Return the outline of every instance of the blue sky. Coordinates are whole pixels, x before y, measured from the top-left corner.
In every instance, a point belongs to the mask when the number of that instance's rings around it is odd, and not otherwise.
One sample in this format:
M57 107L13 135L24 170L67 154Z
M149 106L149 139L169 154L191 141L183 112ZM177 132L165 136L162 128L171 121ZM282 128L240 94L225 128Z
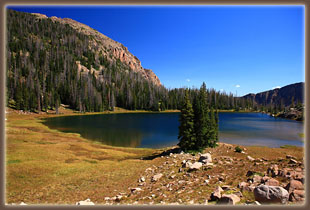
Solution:
M206 82L208 88L213 88L240 95L261 92L279 86L283 86L294 83L304 81L304 6L155 6L81 6L53 7L15 6L9 8L26 12L36 12L51 16L72 18L93 28L128 47L129 51L140 59L143 67L152 69L167 88L181 87L185 86L192 87L200 87L203 81Z

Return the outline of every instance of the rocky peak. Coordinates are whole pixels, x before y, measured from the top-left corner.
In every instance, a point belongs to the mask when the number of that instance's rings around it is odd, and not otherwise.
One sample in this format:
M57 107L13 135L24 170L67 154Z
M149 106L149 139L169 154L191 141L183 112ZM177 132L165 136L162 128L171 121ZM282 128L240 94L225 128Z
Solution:
M86 25L76 21L69 18L59 18L54 16L50 18L53 22L58 22L63 24L67 24L79 32L84 34L90 36L90 48L95 48L97 54L102 53L102 55L107 57L110 61L115 62L119 59L122 63L129 67L134 72L142 74L143 77L157 85L161 85L159 78L155 74L152 70L142 68L141 62L138 58L128 51L128 48L122 44L113 40L110 38ZM39 18L49 18L46 16L41 14L35 13L31 13Z

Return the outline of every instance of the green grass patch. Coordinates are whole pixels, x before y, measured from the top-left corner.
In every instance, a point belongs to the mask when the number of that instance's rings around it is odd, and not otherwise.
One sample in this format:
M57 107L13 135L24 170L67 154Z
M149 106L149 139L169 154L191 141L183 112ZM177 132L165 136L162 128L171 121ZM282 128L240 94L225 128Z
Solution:
M297 146L291 145L282 145L284 146L280 146L280 148L287 149L293 148L297 148Z
M90 163L95 164L99 163L98 162L94 160L90 160L84 159L84 161Z
M7 161L7 165L8 164L20 163L22 161L17 159L15 160L11 160Z

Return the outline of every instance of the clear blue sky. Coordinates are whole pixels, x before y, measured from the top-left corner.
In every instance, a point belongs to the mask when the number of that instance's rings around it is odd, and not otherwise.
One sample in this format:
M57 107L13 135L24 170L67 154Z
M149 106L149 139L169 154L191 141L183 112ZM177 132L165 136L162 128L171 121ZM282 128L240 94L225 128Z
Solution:
M88 25L93 28L128 47L129 51L140 59L143 67L152 69L167 88L190 86L199 87L204 80L209 88L213 88L243 95L250 93L255 93L298 82L304 81L304 6L155 6L83 6L53 7L15 6L10 8L20 11L41 13L48 16L67 17Z

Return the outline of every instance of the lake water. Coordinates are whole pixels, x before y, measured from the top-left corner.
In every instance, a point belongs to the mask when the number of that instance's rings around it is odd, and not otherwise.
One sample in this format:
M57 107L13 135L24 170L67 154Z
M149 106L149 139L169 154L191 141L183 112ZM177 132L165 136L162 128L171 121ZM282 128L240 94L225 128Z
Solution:
M78 133L83 137L92 140L99 141L105 144L115 146L150 148L158 148L176 145L178 140L179 113L126 113L122 114L109 114L95 115L73 116L51 118L47 119L44 123L51 128L65 132ZM272 147L279 147L283 145L288 145L303 146L303 138L300 137L300 133L304 133L303 128L303 123L295 121L272 117L268 115L259 113L237 113L223 112L219 114L219 141L227 143L243 145L258 145Z

